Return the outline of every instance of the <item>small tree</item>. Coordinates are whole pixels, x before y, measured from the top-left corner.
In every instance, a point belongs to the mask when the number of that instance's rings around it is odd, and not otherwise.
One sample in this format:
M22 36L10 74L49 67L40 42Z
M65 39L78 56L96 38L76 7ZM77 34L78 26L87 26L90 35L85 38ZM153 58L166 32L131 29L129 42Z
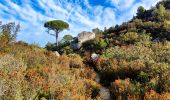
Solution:
M58 34L65 29L68 29L69 28L69 24L61 20L51 20L53 21L49 21L44 24L44 27L49 29L48 30L48 31L52 30L56 33L54 34L50 34L56 37L56 46L58 49Z
M17 35L20 29L20 24L16 24L13 22L12 22L5 24L2 25L2 22L0 22L0 35L4 36L7 40L8 42L12 42L15 41Z
M55 49L55 45L49 42L45 45L45 48L49 51L54 51Z
M152 13L152 14L154 17L156 21L164 21L164 18L165 8L162 4L158 4L160 5L156 8L155 7Z
M1 20L0 23L0 49L5 47L6 46L10 43L14 42L16 39L16 37L20 29L20 25L18 24L13 23L15 22L11 22L6 24L2 24Z
M139 18L143 18L144 16L145 8L142 6L140 6L137 10L137 17Z
M65 35L62 40L65 42L72 42L70 41L74 38L73 37L72 35Z

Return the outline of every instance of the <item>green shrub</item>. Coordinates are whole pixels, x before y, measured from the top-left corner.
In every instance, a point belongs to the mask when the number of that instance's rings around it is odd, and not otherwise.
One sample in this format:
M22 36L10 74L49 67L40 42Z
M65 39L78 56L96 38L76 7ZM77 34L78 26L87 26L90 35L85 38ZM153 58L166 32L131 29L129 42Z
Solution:
M120 41L124 42L122 43L132 44L136 44L149 45L151 41L152 37L151 38L150 34L143 33L129 32L125 34L121 34L120 39Z
M107 49L105 52L104 51L102 56L106 58L112 58L120 60L121 59L128 61L131 61L138 60L138 59L144 62L149 61L153 61L152 54L153 56L153 51L151 49L144 46L138 45L140 46L124 46L120 47L118 46L111 48Z
M107 44L107 42L103 39L102 38L99 42L99 47L102 49L106 48Z
M49 42L48 42L45 47L48 51L54 51L56 47L55 45Z
M120 36L121 40L125 42L126 43L134 44L134 43L138 41L139 35L137 33L133 32L129 32L125 34L123 34Z

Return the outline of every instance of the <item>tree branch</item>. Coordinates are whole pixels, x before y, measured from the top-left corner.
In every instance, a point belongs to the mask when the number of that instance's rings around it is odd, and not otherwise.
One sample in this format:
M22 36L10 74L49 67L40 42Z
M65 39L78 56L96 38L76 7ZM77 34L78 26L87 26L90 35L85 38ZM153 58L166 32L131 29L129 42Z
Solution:
M53 36L57 36L55 34L49 33L47 33Z
M48 28L47 33L53 36L57 36L54 34L50 33L50 30Z

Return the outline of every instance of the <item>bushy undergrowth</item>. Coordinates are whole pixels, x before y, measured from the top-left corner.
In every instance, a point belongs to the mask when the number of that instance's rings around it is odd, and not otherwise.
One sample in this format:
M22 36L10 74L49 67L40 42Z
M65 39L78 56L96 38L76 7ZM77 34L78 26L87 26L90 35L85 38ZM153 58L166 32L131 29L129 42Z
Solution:
M154 43L154 42L147 46L139 45L118 46L116 46L112 48L107 49L99 59L95 62L97 70L103 75L103 80L107 80L108 81L103 81L104 83L102 84L107 84L107 82L119 79L117 81L117 83L111 84L111 90L116 97L126 98L130 95L137 95L134 93L137 93L139 97L144 99L145 95L148 91L152 90L156 93L161 93L159 94L165 93L169 93L170 91L170 77L169 79L170 72L169 74L170 68L170 64L169 60L170 56L170 47L169 42L163 43ZM133 90L128 90L131 88L138 89L137 92L130 92ZM123 79L127 78L131 79L127 81ZM133 85L129 86L128 86L131 82L132 84ZM119 78L123 80L121 81L120 82ZM149 98L151 97L147 97L145 98ZM139 87L135 87L138 86L139 84ZM121 86L116 86L119 85Z
M34 46L29 46L28 44L21 42L17 42L19 43L10 44L6 44L6 47L3 47L3 50L0 50L0 85L1 89L0 98L5 100L9 100L13 99L20 100L24 99L28 100L33 99L43 99L41 98L48 99L73 99L71 100L80 99L91 99L94 92L99 91L100 87L100 85L94 81L95 75L94 71L92 69L86 68L80 56L75 54L69 55L68 56L64 55L60 57L55 56L53 53L40 48L38 48Z

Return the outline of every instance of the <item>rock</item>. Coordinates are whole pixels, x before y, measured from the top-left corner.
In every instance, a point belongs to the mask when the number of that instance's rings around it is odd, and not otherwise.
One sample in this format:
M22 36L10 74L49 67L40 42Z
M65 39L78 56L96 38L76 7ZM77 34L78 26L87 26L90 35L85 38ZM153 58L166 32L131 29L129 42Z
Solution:
M54 51L54 54L58 57L60 57L60 53L59 55L58 51Z
M111 100L110 93L109 89L105 88L106 87L101 87L100 92L99 90L99 94L101 98L101 100Z
M86 32L84 31L80 33L79 33L77 37L73 38L73 40L71 46L73 49L80 49L83 43L93 39L95 38L95 33L90 32Z
M79 33L77 37L79 43L83 43L87 41L91 40L95 38L95 33L83 31L84 32Z
M100 76L97 72L96 74L95 81L98 83L100 83Z
M91 56L92 60L95 61L99 58L99 55L95 53L94 52Z
M80 43L72 43L71 46L74 50L79 49L81 49L79 48L83 45Z

